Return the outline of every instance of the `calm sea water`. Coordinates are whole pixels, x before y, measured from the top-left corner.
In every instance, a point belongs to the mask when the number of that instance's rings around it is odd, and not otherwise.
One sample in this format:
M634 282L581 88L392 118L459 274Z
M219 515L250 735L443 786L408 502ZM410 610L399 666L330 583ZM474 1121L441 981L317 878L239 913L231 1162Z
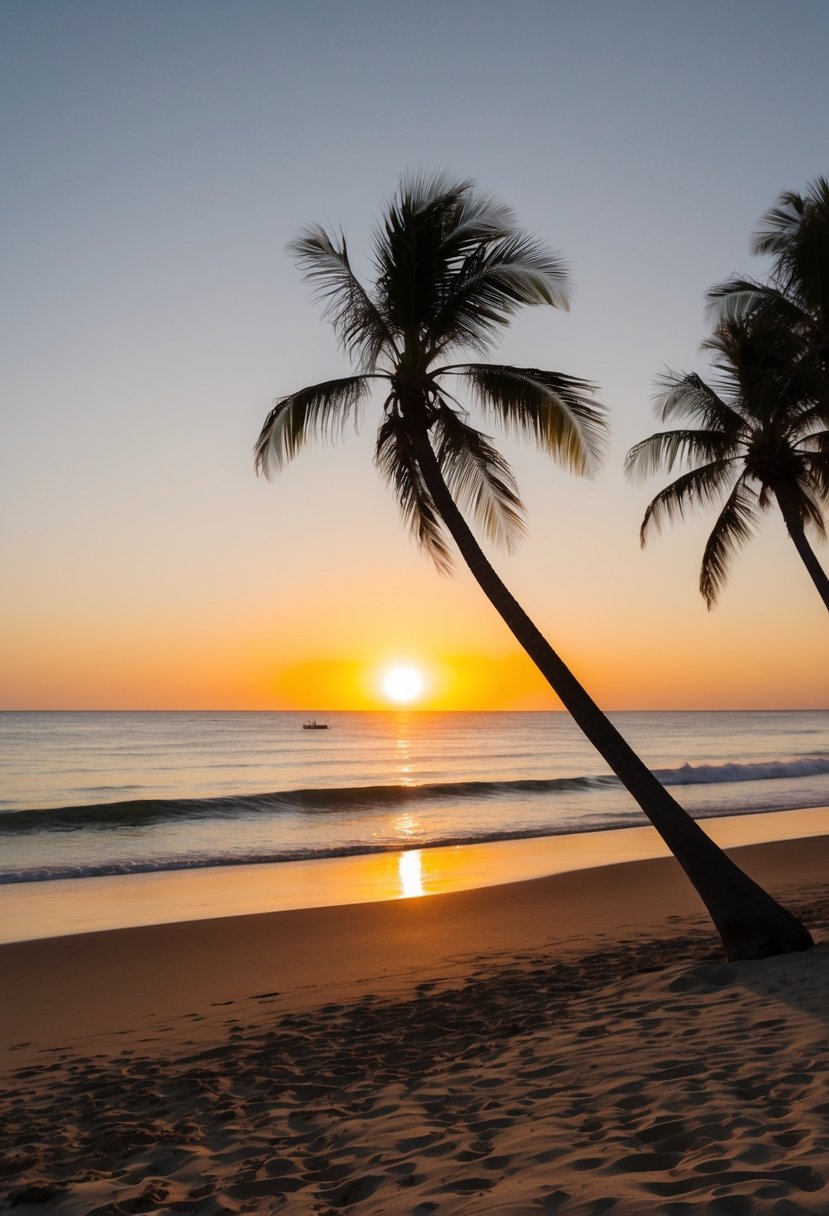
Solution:
M0 714L0 883L6 883L310 858L527 836L546 836L644 824L646 819L564 713L333 713L325 717L329 730L303 731L303 715L292 713L5 713ZM625 713L614 715L616 725L680 802L696 817L829 805L829 711L729 713Z

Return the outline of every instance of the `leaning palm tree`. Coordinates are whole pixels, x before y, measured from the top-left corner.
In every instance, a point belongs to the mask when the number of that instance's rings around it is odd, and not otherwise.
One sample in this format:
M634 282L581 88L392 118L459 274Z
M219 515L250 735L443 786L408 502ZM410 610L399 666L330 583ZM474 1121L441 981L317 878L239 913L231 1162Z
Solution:
M257 471L268 473L296 455L309 437L336 434L347 420L357 420L374 386L385 386L375 458L418 542L444 572L452 566L451 537L482 590L594 746L632 794L682 865L710 912L729 958L757 957L805 948L813 944L806 928L736 867L667 793L585 691L495 573L465 518L465 510L488 538L510 544L522 528L522 506L511 470L488 436L475 428L455 395L459 386L493 420L537 442L551 456L577 471L589 470L600 450L605 420L587 382L561 373L498 364L450 361L461 347L483 355L520 305L566 306L566 275L562 263L519 229L509 209L475 192L471 183L439 177L404 179L373 238L374 287L366 289L352 270L345 238L315 227L305 230L291 246L301 268L317 289L343 348L357 365L355 374L304 388L279 399L265 421L255 449Z
M633 447L626 456L626 471L633 476L645 476L684 465L691 466L657 495L646 509L639 536L644 546L648 533L694 509L722 503L703 553L699 586L709 608L713 606L726 579L734 554L752 537L763 511L778 506L790 537L824 603L829 611L829 580L806 536L807 526L825 538L823 512L829 499L829 415L824 401L823 374L796 332L782 325L767 309L760 309L741 318L722 321L705 347L713 351L716 376L710 385L695 374L667 374L657 412L663 422L682 420L684 427L656 433Z

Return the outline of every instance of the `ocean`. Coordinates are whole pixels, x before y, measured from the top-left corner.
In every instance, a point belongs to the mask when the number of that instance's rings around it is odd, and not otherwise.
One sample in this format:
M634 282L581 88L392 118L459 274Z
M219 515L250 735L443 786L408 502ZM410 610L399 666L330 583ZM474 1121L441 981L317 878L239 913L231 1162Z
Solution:
M303 730L304 714L289 712L0 712L0 885L304 860L526 837L546 837L644 825L645 817L564 713L445 713L390 711L326 713L327 730ZM698 819L829 805L829 711L783 712L618 712L612 720L675 797Z

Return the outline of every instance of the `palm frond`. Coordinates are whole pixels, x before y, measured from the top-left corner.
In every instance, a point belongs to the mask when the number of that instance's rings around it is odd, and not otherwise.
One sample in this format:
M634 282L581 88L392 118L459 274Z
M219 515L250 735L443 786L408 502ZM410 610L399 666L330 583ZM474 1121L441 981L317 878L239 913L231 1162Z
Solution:
M802 307L799 303L773 285L759 282L752 279L735 277L712 288L707 294L706 315L717 324L742 321L751 314L767 312L779 320L780 324L798 328L804 324L805 317Z
M739 452L739 445L720 431L686 429L657 433L633 446L625 456L625 473L631 479L642 480L658 472L670 472L678 464L695 462L710 462L735 459Z
M765 285L753 279L735 276L709 289L706 295L706 315L716 323L724 320L741 319L745 314L753 309L770 289Z
M802 450L813 451L829 456L829 430L810 431L799 438L797 446ZM808 424L816 421L823 425L826 421L824 406L816 407L816 411L813 417L801 419Z
M394 490L402 515L417 543L431 558L440 573L450 574L453 566L452 554L445 538L439 513L425 484L401 418L395 413L387 413L379 429L375 451L375 462L381 473Z
M523 231L517 230L481 254L477 253L465 260L462 274L458 276L457 284L467 298L472 294L477 294L483 303L490 301L492 306L509 315L520 305L546 304L567 310L569 303L567 291L568 271L565 261Z
M565 261L519 230L515 230L493 244L487 245L481 242L445 279L439 307L429 325L430 354L434 356L452 346L465 345L483 352L489 348L496 333L507 324L518 308L526 306L549 305L567 310L569 306L568 291L568 272Z
M821 538L825 538L827 531L823 511L820 505L804 487L801 496L801 509L804 522L811 525Z
M315 297L323 303L325 316L330 320L341 345L348 355L356 360L361 370L366 371L374 367L384 346L394 355L395 347L393 337L387 322L367 291L355 276L350 265L345 237L340 233L339 244L320 226L310 226L302 231L288 246L304 276L315 287Z
M388 214L419 214L438 204L442 208L449 200L460 201L469 195L474 186L472 179L457 179L445 170L430 171L420 170L409 170L401 176L398 188L387 208Z
M590 473L600 460L606 443L607 427L606 410L593 399L594 386L586 381L559 373L530 368L519 368L508 365L465 364L441 368L439 372L459 375L465 379L481 407L515 434L531 439L563 465L578 473Z
M825 507L829 502L829 431L809 437L814 446L814 450L809 452L805 455L806 475L806 483L818 501Z
M644 548L649 528L653 528L658 533L666 523L684 519L689 511L699 506L706 506L719 500L724 490L731 484L734 472L732 459L716 460L687 472L658 493L647 507L640 529L640 542Z
M439 401L438 414L433 427L436 456L447 485L461 507L465 508L489 539L511 551L518 537L524 533L523 505L510 467L486 436L463 421L445 401Z
M713 606L720 591L726 580L730 562L736 551L753 536L757 522L758 502L756 493L740 478L734 487L717 520L705 546L700 573L700 591L709 609Z
M789 245L792 239L796 235L806 207L806 202L798 192L788 191L780 196L776 204L765 213L752 239L752 253L760 254L778 253Z
M456 266L481 246L485 247L510 235L516 228L516 221L513 209L488 195L476 193L471 182L466 184L466 188L456 201L451 223L443 234L442 247L443 256L447 266Z
M669 370L657 379L659 390L655 399L655 409L659 420L666 422L678 417L695 423L704 430L713 431L719 430L733 442L737 442L748 434L746 421L738 410L723 400L719 394L696 373L676 373Z
M806 351L804 357L793 360L785 370L784 390L781 394L781 412L785 413L789 431L798 435L806 434L811 427L829 425L829 380L826 367L820 361L813 358L811 352Z
M342 430L349 419L356 419L356 411L369 390L372 376L355 376L330 381L308 387L278 400L267 417L254 447L256 472L269 476L274 469L278 470L293 458L309 437L318 436L327 438Z
M787 386L789 391L783 398L777 420L780 432L789 437L794 444L798 445L809 440L813 435L825 433L825 429L829 424L829 399L818 392L813 393L809 391L812 384L811 372L801 380L796 369Z

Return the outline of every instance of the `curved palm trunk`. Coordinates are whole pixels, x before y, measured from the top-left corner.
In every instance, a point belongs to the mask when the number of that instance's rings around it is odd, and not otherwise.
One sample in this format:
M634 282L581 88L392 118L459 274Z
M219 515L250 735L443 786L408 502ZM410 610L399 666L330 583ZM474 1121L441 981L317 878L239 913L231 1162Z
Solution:
M408 432L425 484L445 524L481 589L590 741L646 814L686 873L707 908L718 931L728 960L763 957L810 948L814 943L806 928L743 872L722 852L678 803L666 791L590 697L504 585L487 560L447 488L425 428L415 423Z
M829 611L829 578L819 562L806 537L803 526L792 497L784 486L777 486L774 491L789 534L825 606Z

